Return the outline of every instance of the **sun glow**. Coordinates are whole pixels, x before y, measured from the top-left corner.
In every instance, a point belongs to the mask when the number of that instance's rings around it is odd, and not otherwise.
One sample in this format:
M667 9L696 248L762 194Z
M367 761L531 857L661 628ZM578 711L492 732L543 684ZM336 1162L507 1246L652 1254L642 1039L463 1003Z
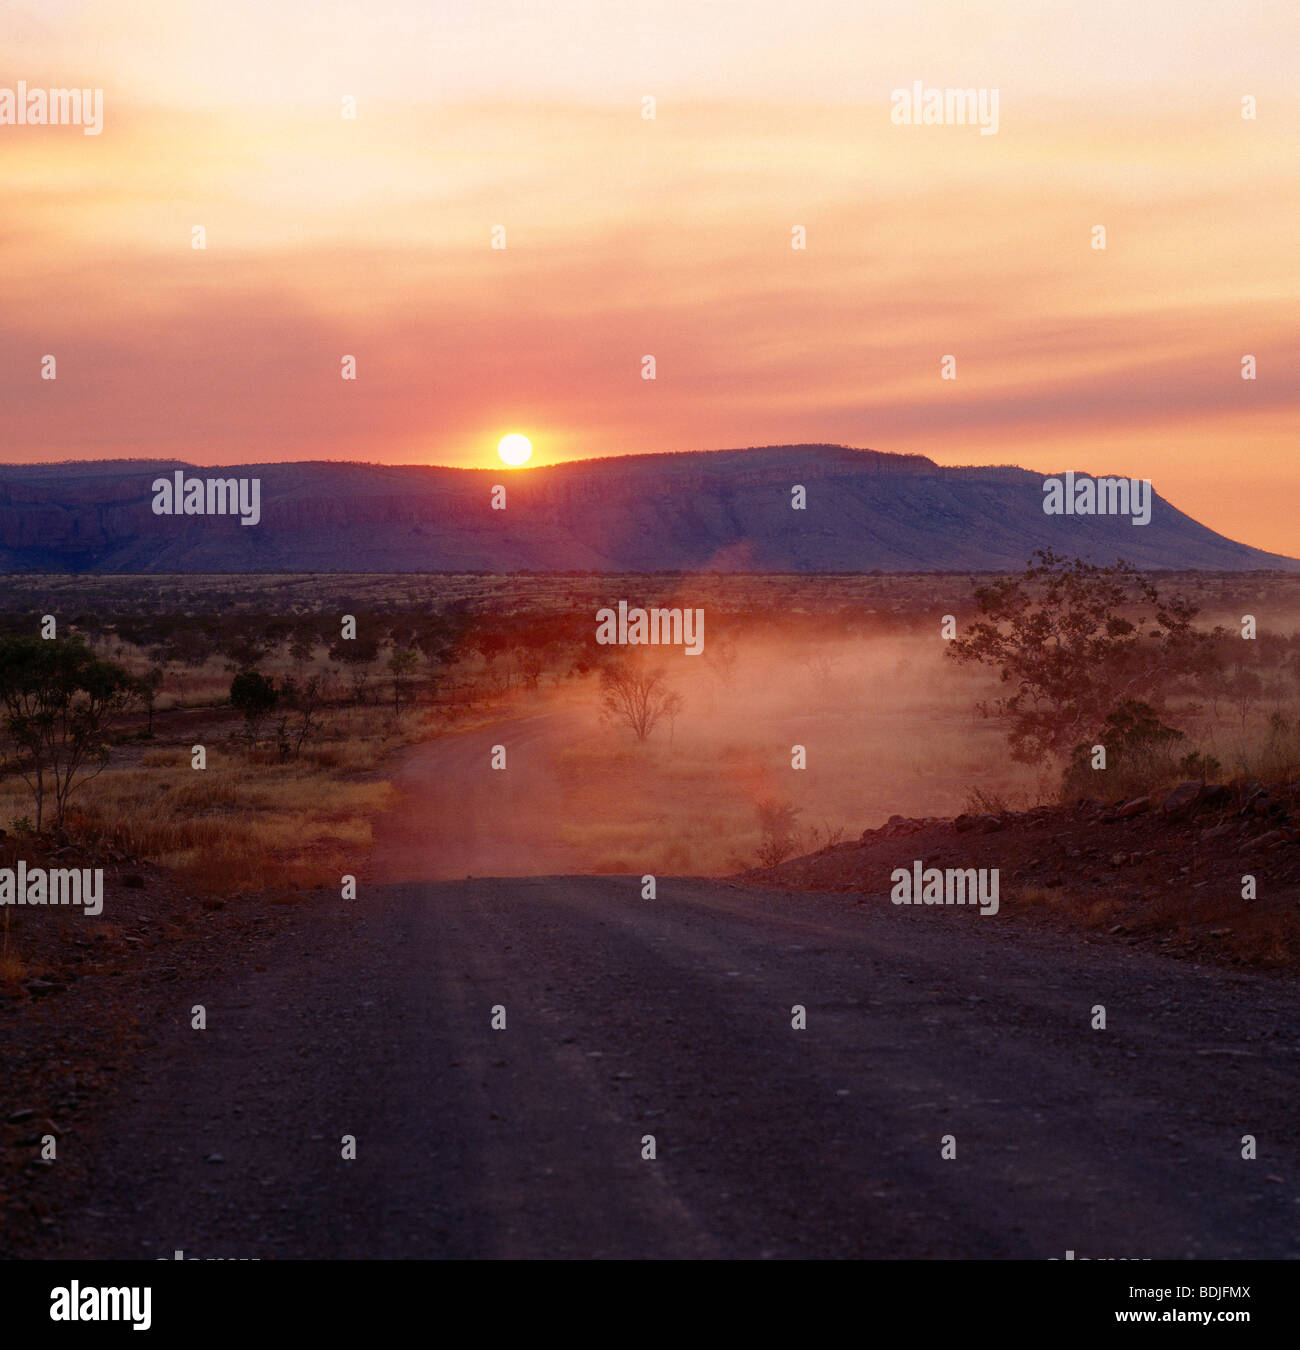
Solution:
M526 436L518 433L511 433L502 438L497 447L499 456L504 463L517 467L522 465L530 459L533 449L531 442Z

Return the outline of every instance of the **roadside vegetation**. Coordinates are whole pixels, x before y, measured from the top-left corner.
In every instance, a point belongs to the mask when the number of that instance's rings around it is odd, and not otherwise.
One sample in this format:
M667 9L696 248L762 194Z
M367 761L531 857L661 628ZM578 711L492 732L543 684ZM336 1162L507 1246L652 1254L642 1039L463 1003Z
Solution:
M1198 625L1199 604L1120 562L1106 568L1046 552L1039 552L1023 575L997 578L975 590L977 615L949 649L957 663L991 667L999 677L998 696L979 702L979 712L1004 728L1010 757L1020 763L1050 764L1059 774L1059 799L1068 803L1085 796L1117 800L1164 791L1189 780L1290 781L1300 777L1300 633L1271 631L1264 623L1274 617L1256 598L1232 624Z
M0 640L109 681L96 715L79 722L77 764L63 788L32 792L37 748L11 705L0 728L0 828L14 838L93 847L158 862L224 894L256 888L270 874L286 885L335 884L389 798L395 750L460 729L494 723L517 705L589 711L591 728L553 751L554 795L526 808L546 814L548 830L592 871L669 870L715 874L825 849L899 814L913 818L1002 813L1086 796L1110 802L1166 790L1187 779L1272 782L1300 777L1300 578L1280 574L1154 577L1043 556L1021 577L514 576L348 577L6 578ZM650 663L593 642L594 611L619 600L705 607L709 633L701 657L660 651ZM954 614L963 633L953 642L938 637L943 615ZM44 614L58 616L58 638L36 637ZM1242 614L1258 618L1255 638L1240 636ZM1091 767L1094 745L1107 747L1106 770ZM808 767L793 772L794 746L805 746ZM66 708L93 698L82 688ZM200 744L207 766L192 768Z

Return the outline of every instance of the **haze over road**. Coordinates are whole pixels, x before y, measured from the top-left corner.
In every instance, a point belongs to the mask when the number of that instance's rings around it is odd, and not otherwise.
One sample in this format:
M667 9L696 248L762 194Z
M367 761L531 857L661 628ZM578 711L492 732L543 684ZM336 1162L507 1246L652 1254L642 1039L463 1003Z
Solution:
M556 839L558 785L551 767L554 755L569 742L598 734L598 721L590 709L570 706L517 716L490 726L417 745L407 752L393 780L400 794L394 808L376 824L371 876L384 881L452 878L480 875L530 875L580 870L588 867L588 854ZM507 769L492 769L493 749L500 744L507 750Z
M209 1030L190 1031L188 988L101 1134L88 1211L66 1229L65 1255L240 1257L1065 1257L1279 1257L1300 1255L1294 1110L1296 1006L1293 981L1205 970L965 911L939 912L847 898L744 891L719 882L662 880L656 901L641 900L639 877L555 877L363 886L359 899L305 904L246 975L204 992ZM1241 1136L1257 1136L1259 1160L1242 1161ZM1106 1005L1109 1030L1089 1029L1095 1003ZM791 1030L793 1004L807 1006L807 1031ZM940 1159L942 1135L957 1137L957 1160ZM507 1030L489 1028L496 1004L507 1008ZM644 1135L656 1136L658 1159L642 1161ZM340 1159L345 1134L356 1136L356 1161Z

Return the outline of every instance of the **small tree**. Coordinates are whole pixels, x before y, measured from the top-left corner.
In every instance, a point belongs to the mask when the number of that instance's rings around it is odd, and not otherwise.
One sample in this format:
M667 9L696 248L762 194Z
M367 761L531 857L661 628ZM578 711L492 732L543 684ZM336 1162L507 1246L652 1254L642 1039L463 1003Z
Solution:
M757 803L756 808L761 834L758 856L761 866L774 867L793 854L798 844L796 822L801 809L791 803L768 799Z
M295 664L302 665L310 661L314 652L317 640L316 635L309 626L296 628L290 641L289 654Z
M273 711L278 701L278 696L273 680L257 671L249 669L239 672L231 682L230 701L233 708L244 715L246 723L246 731L250 744L255 738L258 725L262 718Z
M1101 744L1106 750L1107 780L1114 796L1137 791L1173 771L1175 746L1185 739L1182 732L1164 724L1149 705L1135 700L1124 700L1107 718L1088 743L1073 746L1063 782L1064 791L1070 795L1090 795L1098 776L1091 766L1092 744ZM1181 762L1187 765L1193 757L1189 756Z
M403 701L409 701L411 677L417 668L419 654L412 648L401 648L394 651L389 659L388 666L393 679L394 713L400 712Z
M380 650L379 639L374 633L363 633L352 639L338 638L328 651L329 658L348 667L351 680L353 703L362 704L366 701L365 689L370 673L368 667L379 658Z
M300 682L289 677L282 680L278 693L278 703L298 713L297 725L292 727L287 713L282 720L277 732L281 758L298 757L304 744L319 725L318 713L325 702L325 681L323 675L315 674Z
M161 664L153 663L137 683L138 694L147 711L147 736L152 737L152 727L156 698L164 680L165 670Z
M210 649L210 638L194 624L180 618L175 624L165 640L156 645L151 654L151 660L169 672L177 690L177 706L184 705L190 672L196 671L206 663Z
M57 639L14 637L0 639L0 705L4 709L5 729L16 756L16 770L32 791L36 810L35 829L39 831L44 823L47 797L53 798L55 828L62 826L70 797L77 787L103 770L109 759L107 729L138 693L138 683L119 665L96 657L80 636Z
M644 742L663 717L675 718L685 704L681 695L669 689L663 671L642 668L629 664L608 664L601 669L600 695L603 712L607 719L627 725L639 742Z
M1106 724L1106 719L1124 704L1141 699L1158 712L1164 691L1177 675L1191 675L1212 668L1213 639L1191 627L1198 609L1183 598L1163 599L1151 581L1122 561L1108 567L1064 559L1047 550L1038 552L1023 576L1001 578L975 591L980 617L949 646L949 655L959 661L994 665L1013 693L980 707L982 714L1006 718L1012 758L1032 763L1046 756L1062 756Z
M725 638L712 640L703 658L706 667L715 683L725 689L730 689L734 682L739 652L734 639Z
M265 635L250 630L242 618L233 618L221 624L222 629L218 642L218 649L226 659L227 669L239 672L251 669L265 657L273 644Z

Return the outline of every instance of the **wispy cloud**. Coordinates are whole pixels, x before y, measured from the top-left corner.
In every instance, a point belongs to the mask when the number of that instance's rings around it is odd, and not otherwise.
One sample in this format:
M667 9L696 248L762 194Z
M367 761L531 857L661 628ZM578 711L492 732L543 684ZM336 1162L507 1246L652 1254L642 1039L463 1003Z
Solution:
M0 270L7 279L0 343L7 459L179 453L200 463L313 456L482 464L502 429L527 428L543 458L813 438L924 452L943 462L1077 463L1136 473L1228 533L1293 551L1294 455L1282 451L1300 403L1294 323L1300 268L1282 221L1298 218L1293 155L1299 105L1283 81L1280 34L1300 21L1267 5L1227 16L1215 6L1150 6L1137 27L1126 6L1092 6L1087 24L1041 10L932 5L869 23L855 5L763 8L743 27L727 5L576 8L564 33L559 10L507 5L404 6L226 5L218 16L167 5L67 5L19 12L13 50L32 78L80 80L106 88L105 133L93 139L63 128L0 128ZM890 124L889 88L913 79L1002 87L998 135ZM1220 488L1224 447L1270 485L1265 501L1227 498ZM1240 118L1243 92L1268 95L1256 122ZM43 354L58 355L58 381L40 380ZM1245 353L1259 358L1259 380L1238 378ZM357 356L358 381L338 378L343 354ZM939 361L955 354L959 378L941 382ZM343 93L359 98L356 121L340 117ZM640 116L645 92L661 99L653 122ZM655 355L658 379L641 380L643 355ZM1106 251L1090 246L1096 224L1107 227ZM506 227L506 250L489 247L494 226ZM807 229L807 249L789 247L794 226Z

